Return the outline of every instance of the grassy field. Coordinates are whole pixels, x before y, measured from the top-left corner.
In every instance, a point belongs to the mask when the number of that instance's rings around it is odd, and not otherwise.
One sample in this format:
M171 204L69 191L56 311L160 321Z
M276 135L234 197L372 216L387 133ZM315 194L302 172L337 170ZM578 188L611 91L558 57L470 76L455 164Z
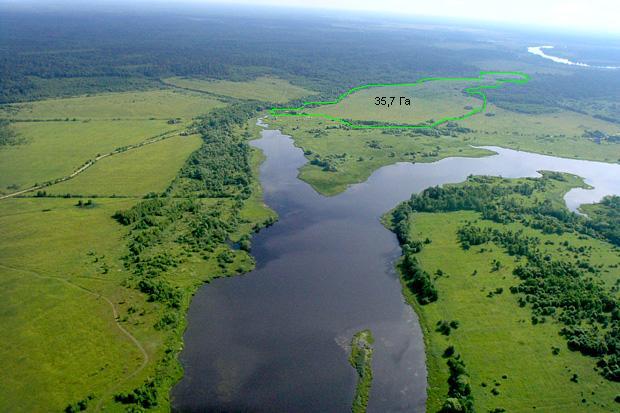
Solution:
M216 80L176 77L164 79L165 83L182 88L206 92L211 94L231 97L241 99L249 99L277 103L284 103L296 99L311 95L315 93L300 87L292 84L285 80L273 77L269 77L263 76L251 81L237 82L222 80Z
M0 225L3 235L0 244L0 278L2 285L0 313L2 333L5 338L0 348L0 362L7 367L0 375L0 411L57 411L92 394L94 398L88 406L104 405L107 411L126 411L124 406L112 403L112 395L121 390L139 387L146 378L153 376L171 338L171 331L152 328L167 310L162 304L147 301L145 295L123 286L130 275L124 266L121 258L126 252L125 229L110 217L117 211L127 209L139 202L138 198L95 198L94 207L78 208L76 199L52 198L19 198L0 201ZM205 282L226 273L215 259L218 249L212 259L206 261L197 255L187 258L170 275L178 287L193 291ZM255 192L240 212L244 220L233 240L250 233L254 225L274 215L263 204L259 186L255 183ZM169 183L167 176L146 167L129 187L147 189L137 184L142 180L154 185L148 189L160 189ZM97 193L106 193L114 182L109 182L96 172L78 186ZM231 266L231 273L250 270L254 263L247 253L240 250ZM182 373L176 361L165 368L171 369L168 382L159 384L167 390ZM106 299L111 301L119 315L118 321L139 343L139 348L117 326L111 306ZM168 411L167 392L163 392L156 410ZM176 145L172 139L136 150L136 154L144 150L167 144ZM257 169L263 157L258 151L254 151L252 168ZM101 167L114 181L113 167L102 162ZM196 146L195 138L185 138L191 146ZM205 199L204 203L209 205L221 201ZM141 348L148 354L147 364L143 355ZM30 397L33 391L37 391L37 398Z
M594 118L588 115L562 110L556 112L543 114L527 114L509 111L490 105L487 111L495 116L476 116L460 121L459 125L472 129L471 133L461 134L463 141L477 145L494 145L563 157L581 159L593 160L616 163L620 161L620 144L603 141L598 143L584 137L584 132L598 130L611 135L620 134L620 125Z
M0 116L15 120L52 119L75 119L79 120L90 119L163 119L180 118L186 120L209 111L214 108L224 106L224 104L216 99L202 94L185 91L169 90L150 90L150 91L110 93L78 97L44 100L35 102L4 105L0 107Z
M0 115L13 121L11 126L25 143L0 149L0 194L13 192L46 181L69 175L88 160L117 148L139 143L167 132L184 129L194 116L224 105L222 102L199 93L165 90L113 93L99 95L41 101L0 106ZM169 119L178 119L178 123L168 124ZM44 121L55 118L59 121Z
M453 137L435 137L419 135L412 132L405 132L397 134L388 133L378 130L351 130L344 128L334 128L331 122L314 119L294 118L279 118L275 120L269 120L270 125L293 137L295 144L304 150L309 160L318 159L326 162L330 165L308 163L300 169L300 178L310 184L320 193L326 195L334 195L343 191L351 184L365 181L376 170L383 166L399 162L432 162L449 156L470 156L475 157L489 155L489 151L474 148ZM329 166L334 166L328 170Z
M504 110L490 104L486 114L476 115L453 124L427 131L402 130L353 130L329 120L298 117L277 117L268 121L270 125L283 131L295 140L295 144L304 150L310 163L300 169L300 178L309 183L322 194L333 195L343 191L348 185L364 181L374 171L383 166L397 162L431 162L450 156L483 156L491 153L471 146L492 145L562 157L611 162L620 162L620 143L614 143L604 140L597 142L584 136L589 131L600 131L612 136L620 134L620 126L591 116L563 110L542 114L528 114ZM380 112L373 108L359 109L361 119Z
M89 209L80 209L74 206L76 200L64 199L11 199L0 202L0 226L3 230L0 245L1 315L2 343L0 347L0 361L4 367L0 376L0 411L60 411L69 403L109 388L127 377L142 364L142 354L136 347L117 327L111 307L102 297L110 299L117 307L129 297L119 283L124 275L118 257L121 251L122 228L109 218L117 209L130 207L136 200L97 200L96 207Z
M430 239L416 256L424 269L429 273L438 292L438 301L421 306L406 287L403 291L418 313L425 337L429 383L427 412L439 411L448 393L448 369L444 352L451 344L465 361L470 378L475 411L489 411L496 408L502 408L509 412L541 411L550 412L608 412L618 408L614 399L620 392L620 384L605 379L595 370L596 360L567 349L566 340L558 334L562 325L552 319L534 325L531 321L531 309L518 305L518 295L511 294L509 289L520 281L513 275L513 270L520 261L495 244L489 243L463 250L458 241L456 230L467 222L498 229L524 230L524 234L540 238L542 251L553 259L575 260L584 257L561 247L560 243L566 241L575 248L593 248L587 256L590 264L604 268L599 277L611 288L618 278L617 265L620 261L615 247L603 241L575 234L549 235L518 223L503 225L480 219L480 214L468 211L442 213L414 213L409 220L409 230L414 239ZM436 330L437 322L457 320L459 325L447 336ZM553 195L557 203L568 186L581 184L572 178ZM501 263L499 270L492 267L495 260ZM553 354L553 348L558 348L559 354ZM577 382L571 380L576 373Z
M444 118L461 116L482 105L482 101L469 95L462 93L465 88L484 84L481 82L430 82L408 87L374 87L353 93L337 104L331 105L325 105L301 111L309 113L320 113L344 119L415 125L424 123L431 120L437 121ZM377 105L375 98L387 97L385 105ZM409 99L409 106L405 99ZM394 101L389 97L394 97Z
M158 135L179 128L179 125L168 125L165 121L134 120L130 121L54 122L35 122L11 124L19 134L27 139L26 144L6 147L0 149L0 193L7 193L34 185L34 184L68 175L90 159L120 147L141 142Z
M136 149L121 153L101 160L83 173L72 179L46 188L48 194L60 195L67 194L89 196L106 196L115 195L141 197L150 192L162 192L174 178L181 167L190 154L200 146L201 140L197 135L185 136L176 136Z
M192 118L224 104L214 98L195 92L160 90L155 91L107 94L27 103L2 107L3 114L14 121L11 125L26 142L20 145L0 147L0 186L5 193L70 174L88 160L127 145L138 144L163 134L171 134L168 138L104 158L71 180L46 188L48 194L98 195L90 205L79 207L77 199L36 197L13 198L0 201L0 281L1 285L0 327L5 338L0 346L0 362L6 367L0 374L0 411L63 411L69 404L88 399L89 410L126 411L128 406L114 402L114 394L140 387L152 377L163 377L157 384L157 411L169 411L168 390L183 373L174 355L182 345L183 317L179 321L179 329L153 328L170 311L164 304L148 301L145 294L130 286L132 275L122 258L127 254L127 229L112 218L117 211L129 209L142 201L141 197L149 192L161 192L170 185L191 153L200 147L202 140L198 135L180 136L173 131L185 130ZM202 284L218 276L237 274L252 269L255 262L246 251L233 251L231 260L224 265L216 258L230 249L224 244L217 246L210 257L186 251L171 242L161 247L169 253L178 254L178 264L165 276L185 293L181 313L186 310L192 293ZM238 213L240 223L230 236L233 241L248 237L257 224L274 217L262 202L260 187L254 181L250 199L240 205L230 199L202 199L198 202L208 208L217 208L227 214ZM262 159L259 151L252 151L252 167L255 174ZM239 132L256 133L249 125ZM169 124L166 120L180 118L179 123ZM128 198L110 198L114 194Z

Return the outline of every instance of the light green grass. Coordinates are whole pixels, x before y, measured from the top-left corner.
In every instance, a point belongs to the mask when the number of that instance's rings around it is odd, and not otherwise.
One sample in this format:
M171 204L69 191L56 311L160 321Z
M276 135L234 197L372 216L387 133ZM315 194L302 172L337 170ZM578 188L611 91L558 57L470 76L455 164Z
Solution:
M0 106L0 116L12 119L71 119L75 118L79 120L88 119L146 119L153 118L162 119L181 118L187 120L200 114L204 114L214 108L224 106L224 104L216 99L202 94L185 91L165 90L152 90L150 91L109 93L77 97L54 99Z
M110 93L90 96L49 100L0 106L1 115L13 120L26 119L34 120L69 119L69 121L38 122L14 122L11 126L26 144L0 148L0 194L8 193L40 183L67 176L89 160L120 147L138 143L167 132L185 128L193 117L225 104L214 98L199 93L169 90L152 90L154 91ZM168 119L180 118L178 124L167 124Z
M347 119L367 121L379 121L383 123L390 123L416 125L432 120L436 121L444 118L461 116L482 105L482 101L469 95L464 95L463 90L469 87L485 84L481 82L467 82L435 81L407 87L375 87L355 92L337 104L320 106L315 108L304 110L304 112L325 114L343 119ZM395 97L394 101L391 106L375 104L375 97L387 97L386 103L391 103L390 97ZM411 106L400 105L400 96L410 99ZM469 110L464 108L470 106Z
M275 103L283 103L314 94L314 92L292 84L285 80L274 77L261 76L251 81L236 82L224 80L214 80L190 78L175 77L164 79L165 83L183 88L211 93L212 94L226 96L241 99L257 100Z
M466 221L479 219L478 214L471 212L417 213L410 223L413 235L420 240L429 237L432 241L417 256L425 270L433 275L440 268L446 275L434 279L439 295L438 301L424 306L414 305L419 315L425 337L429 383L427 412L439 411L447 393L448 368L442 354L448 345L454 345L465 361L470 375L476 411L485 412L500 406L510 412L540 411L551 412L608 412L617 408L613 398L620 393L620 385L606 380L595 370L595 360L567 350L565 340L558 335L561 326L553 321L533 326L530 321L531 313L529 309L519 307L516 297L508 289L519 282L511 273L516 264L514 259L493 244L485 245L486 251L481 253L479 247L464 251L457 242L456 230ZM542 241L553 240L555 245L545 246L550 254L556 258L565 253L557 251L558 243L565 240L576 246L587 244L595 247L591 259L592 264L614 264L618 259L610 245L598 240L580 240L574 235L546 235L518 224L510 224L511 229L523 229L527 235L537 235ZM459 320L460 326L447 337L434 330L439 320ZM503 266L498 272L490 272L493 259L500 260ZM488 299L487 293L500 287L505 291ZM495 382L500 383L498 396L491 394ZM569 381L575 372L579 377L579 384ZM560 354L556 356L551 353L552 346L560 348ZM616 280L618 274L607 273L603 277ZM486 221L479 221L485 225L502 227ZM482 387L483 382L489 386Z
M0 411L61 411L69 402L79 400L91 393L97 394L120 381L138 367L142 361L140 353L115 325L112 311L108 303L82 290L78 286L84 286L108 296L115 302L121 301L123 287L118 286L122 267L115 256L120 253L122 229L109 218L116 209L130 207L134 200L98 200L95 209L79 209L73 206L76 200L54 199L13 199L0 202L0 226L3 230L0 245L0 328L3 339L0 345L0 362L3 366L0 375ZM103 265L109 266L108 274L103 274ZM92 250L96 256L87 255Z
M345 190L349 185L365 181L373 172L381 167L399 162L431 162L451 156L466 156L477 157L493 154L488 151L474 148L453 137L432 137L419 135L412 131L403 132L398 135L377 130L350 130L338 127L334 128L331 122L313 119L299 118L280 118L269 121L270 126L281 130L294 139L295 145L303 149L310 160L319 155L322 159L329 158L334 160L337 171L324 172L323 167L309 164L302 166L299 177L310 184L320 193L326 195L334 195ZM377 145L371 146L375 140Z
M328 120L299 117L281 117L268 120L270 126L281 130L293 138L296 145L305 150L307 158L311 160L318 156L324 160L328 158L337 170L325 171L321 165L306 164L300 171L300 178L309 183L319 192L326 195L333 195L343 191L348 185L366 180L376 169L399 161L430 162L450 156L483 156L491 153L470 145L493 145L562 157L611 162L620 162L620 144L603 142L599 145L583 136L586 130L600 130L611 135L620 134L620 125L615 124L589 116L567 111L542 114L526 114L504 110L490 104L486 112L495 116L477 115L458 122L458 126L469 128L470 132L455 132L453 136L432 137L410 130L383 131L379 130L352 130ZM378 142L379 147L371 148L368 143L374 140ZM369 108L362 117L373 116ZM315 109L322 110L330 106ZM415 157L410 152L417 152Z
M25 188L39 183L68 175L90 159L94 158L99 154L107 153L119 147L142 142L153 136L176 129L180 125L169 125L162 121L135 120L131 121L53 122L18 123L12 125L19 135L27 139L26 144L0 148L0 193L14 192L8 186L15 185L19 188Z
M460 125L472 129L472 133L462 135L470 144L487 145L493 145L569 158L593 160L608 162L620 162L620 143L604 143L598 144L583 137L585 130L598 130L611 134L620 134L620 125L594 118L590 116L568 111L558 111L553 113L539 114L526 114L509 111L490 105L487 112L496 116L476 116L460 121Z
M81 174L70 180L46 188L46 193L58 195L66 194L90 196L95 195L103 196L118 195L140 197L150 192L159 193L166 189L186 160L193 151L199 148L202 141L196 134L189 136L175 136L158 142L102 159Z
M93 208L78 208L76 199L52 198L20 198L0 200L0 332L4 338L0 348L0 362L5 367L0 374L0 410L13 412L60 411L93 393L94 398L89 404L89 411L100 405L106 411L126 411L125 406L113 402L113 394L136 388L157 374L166 378L159 383L159 404L153 411L170 411L168 391L183 372L176 361L161 364L170 345L177 351L181 346L182 321L178 333L166 329L158 330L153 327L167 309L163 304L147 301L145 295L124 285L130 275L123 264L122 256L127 253L126 229L111 218L116 211L127 209L141 200L133 198L95 198ZM182 137L178 136L103 159L73 181L67 181L60 194L67 190L95 194L106 194L126 190L135 196L151 190L159 191L168 186L191 151L201 143L198 136ZM176 243L161 246L185 259L165 276L189 296L205 282L219 276L252 270L254 262L248 253L236 250L234 262L226 270L219 267L215 258L227 245L219 246L208 260L197 254L185 254ZM260 188L255 181L253 195L240 212L244 222L234 236L238 239L250 232L255 225L274 215L263 203ZM148 364L137 372L145 360L140 350L116 325L110 304L101 297L109 299L117 309L121 325L135 337L148 355ZM256 149L252 156L252 167L256 175L263 156ZM62 123L46 122L39 125L42 132ZM209 205L223 202L224 206L234 200L203 199ZM119 122L100 122L113 125ZM160 369L171 369L164 374Z

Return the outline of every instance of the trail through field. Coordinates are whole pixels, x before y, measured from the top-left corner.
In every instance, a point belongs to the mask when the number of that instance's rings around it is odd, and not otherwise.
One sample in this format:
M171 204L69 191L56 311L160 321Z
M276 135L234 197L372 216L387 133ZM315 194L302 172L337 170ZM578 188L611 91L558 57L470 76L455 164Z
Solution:
M43 184L34 186L8 194L0 196L0 200L15 197L30 192L41 189L63 182L70 180L93 166L96 162L108 157L122 153L161 141L176 136L180 135L181 131L175 130L136 144L126 146L98 156L93 159L86 162L80 167L69 175L49 181Z
M145 349L137 339L127 330L120 324L118 311L111 300L101 294L80 285L74 283L67 279L62 277L43 275L35 271L17 268L0 264L0 267L11 270L29 274L38 278L45 279L50 279L62 282L70 286L81 290L97 298L101 298L110 305L116 326L135 346L140 352L143 358L141 365L128 375L121 381L113 383L99 399L99 401L96 406L95 411L99 411L104 401L110 395L124 382L141 372L147 365L149 361L149 356Z

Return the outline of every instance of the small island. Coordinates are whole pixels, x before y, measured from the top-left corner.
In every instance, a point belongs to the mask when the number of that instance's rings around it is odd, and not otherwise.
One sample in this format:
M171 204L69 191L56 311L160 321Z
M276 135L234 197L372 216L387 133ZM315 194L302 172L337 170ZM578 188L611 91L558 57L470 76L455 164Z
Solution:
M353 413L365 413L367 408L370 390L372 382L372 371L371 364L372 360L374 339L370 330L366 329L359 332L354 335L351 341L351 353L349 359L350 363L356 370L358 374L358 380L355 394L351 409Z

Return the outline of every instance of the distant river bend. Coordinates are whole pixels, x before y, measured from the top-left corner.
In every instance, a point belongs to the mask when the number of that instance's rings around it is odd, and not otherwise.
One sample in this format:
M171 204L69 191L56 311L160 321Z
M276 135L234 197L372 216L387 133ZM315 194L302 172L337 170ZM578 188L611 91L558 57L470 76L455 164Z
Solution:
M554 62L573 66L586 67L596 68L601 69L620 69L620 66L601 66L591 65L584 63L578 62L574 62L568 59L555 56L547 54L544 50L548 49L552 49L555 47L548 45L544 46L538 46L528 47L528 52L546 59L550 60Z

